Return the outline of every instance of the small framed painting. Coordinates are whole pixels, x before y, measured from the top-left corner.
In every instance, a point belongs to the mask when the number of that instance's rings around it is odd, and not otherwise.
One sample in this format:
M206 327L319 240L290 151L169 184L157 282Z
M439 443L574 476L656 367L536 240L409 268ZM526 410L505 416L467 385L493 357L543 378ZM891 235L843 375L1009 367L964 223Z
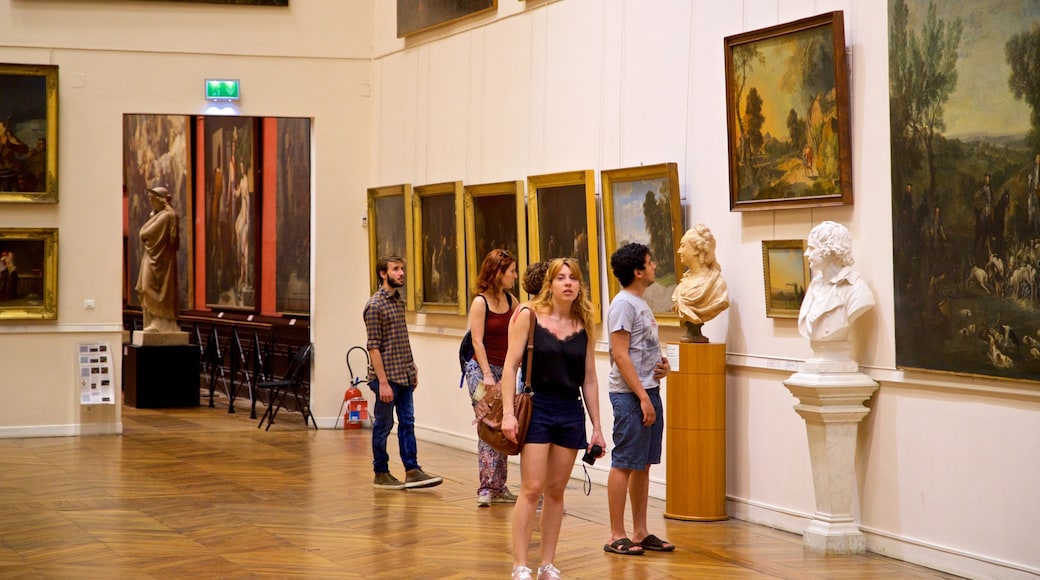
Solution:
M412 252L410 245L407 225L410 221L410 215L406 215L406 199L412 198L412 188L410 184L368 188L368 212L370 283L370 290L373 294L381 284L381 280L374 270L379 258L389 256L395 256L406 259L406 267L411 264ZM407 276L405 282L406 288L411 284ZM408 296L407 292L402 291L402 296Z
M0 202L53 203L58 202L58 165L57 161L58 131L58 66L52 65L0 64Z
M437 312L464 315L467 310L465 285L463 203L463 188L461 180L415 187L409 200L413 227L413 246L416 258L409 266L409 278L412 282L409 295L415 310L421 312Z
M810 272L806 255L806 240L771 240L762 242L762 246L766 315L770 318L797 318L810 280Z
M493 249L503 249L516 259L517 272L522 273L527 264L527 225L522 181L508 181L498 183L482 184L466 186L464 192L464 210L465 214L467 278L475 285L485 256ZM520 277L513 287L507 290L519 297Z
M58 228L0 228L0 320L31 320L38 319L53 320L57 318L58 243Z

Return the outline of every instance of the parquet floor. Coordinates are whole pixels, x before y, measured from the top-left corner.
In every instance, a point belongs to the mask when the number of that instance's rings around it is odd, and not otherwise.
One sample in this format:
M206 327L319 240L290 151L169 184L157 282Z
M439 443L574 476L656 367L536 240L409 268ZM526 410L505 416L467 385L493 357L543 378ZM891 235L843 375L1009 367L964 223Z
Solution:
M370 431L305 430L298 414L283 414L269 432L258 430L246 411L230 415L218 409L138 410L124 406L125 435L69 438L0 439L0 578L507 578L511 567L509 540L510 506L475 507L475 455L420 441L420 458L427 471L446 477L443 486L417 491L384 491L371 488ZM607 554L601 550L608 533L605 488L595 486L590 497L584 496L577 481L569 491L557 563L567 578L953 578L936 572L872 554L845 557L812 555L803 550L800 536L737 521L697 524L663 519L663 501L650 499L651 530L680 546L675 553L630 557ZM537 562L537 547L532 547L531 562ZM392 467L402 477L400 463Z

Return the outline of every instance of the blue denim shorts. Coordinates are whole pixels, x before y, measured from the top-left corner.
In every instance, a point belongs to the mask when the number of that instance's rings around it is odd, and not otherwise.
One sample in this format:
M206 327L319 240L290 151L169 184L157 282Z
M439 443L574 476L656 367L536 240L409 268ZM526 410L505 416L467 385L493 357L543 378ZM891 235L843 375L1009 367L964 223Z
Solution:
M614 415L613 437L614 447L611 451L612 467L621 469L644 470L648 465L661 463L664 422L663 406L658 388L646 390L657 415L655 423L648 428L642 424L642 414L638 397L633 393L609 393Z
M563 398L542 393L536 393L532 398L532 415L525 443L549 443L566 448L583 450L587 448L585 428L585 416L583 403L579 397Z

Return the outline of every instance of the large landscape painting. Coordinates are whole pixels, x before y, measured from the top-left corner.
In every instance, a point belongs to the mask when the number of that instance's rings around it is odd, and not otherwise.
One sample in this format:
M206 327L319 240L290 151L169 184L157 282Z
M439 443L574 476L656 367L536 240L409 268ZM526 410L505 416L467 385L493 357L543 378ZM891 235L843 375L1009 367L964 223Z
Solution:
M1040 3L1029 0L934 2L918 0L889 0L892 190L897 366L1031 381L1040 377L1040 304L1037 299L1040 276L1040 68L1035 57L1040 51Z

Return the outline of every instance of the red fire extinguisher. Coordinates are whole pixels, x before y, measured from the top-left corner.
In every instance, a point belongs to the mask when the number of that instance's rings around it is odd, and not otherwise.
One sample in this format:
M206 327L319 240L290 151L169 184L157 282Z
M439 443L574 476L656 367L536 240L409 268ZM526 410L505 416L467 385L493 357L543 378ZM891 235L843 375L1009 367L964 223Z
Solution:
M364 422L368 422L368 401L364 397L356 385L351 385L346 391L344 397L344 402L346 406L346 412L344 416L344 429L358 429L362 428Z

